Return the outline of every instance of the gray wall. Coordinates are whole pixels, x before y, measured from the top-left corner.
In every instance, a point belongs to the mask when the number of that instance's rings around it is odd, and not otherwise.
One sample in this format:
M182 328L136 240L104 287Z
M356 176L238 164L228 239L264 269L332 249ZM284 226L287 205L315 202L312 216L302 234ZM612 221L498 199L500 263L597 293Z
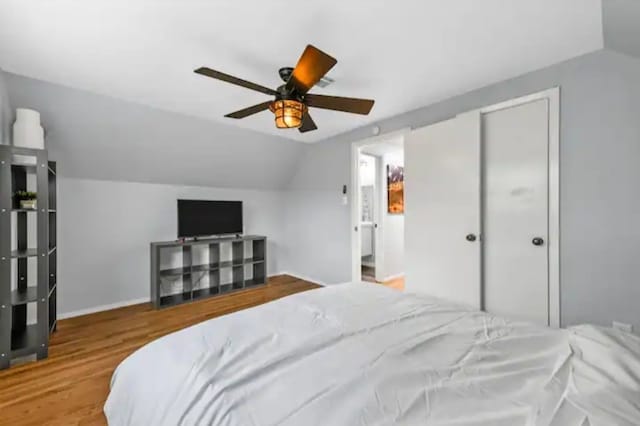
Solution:
M278 258L283 245L282 188L289 181L294 165L302 151L302 144L204 120L189 117L11 74L0 72L0 105L3 109L9 98L13 107L28 107L40 111L51 157L58 161L59 217L59 311L61 315L149 298L149 241L176 239L176 198L227 199L244 201L246 232L268 235L269 241L269 273L279 272ZM8 108L5 122L10 130L14 112ZM8 92L3 91L5 80Z
M149 245L151 241L174 240L177 233L176 198L243 200L245 233L268 235L268 272L271 276L279 271L279 252L284 243L282 210L283 192L277 191L227 189L81 179L60 178L59 182L58 201L58 266L59 288L58 292L59 312L62 316L111 305L134 301L148 300L150 275L149 256Z
M257 211L264 203L267 216L277 215L282 222L280 232L275 225L251 230L268 234L277 245L274 268L330 284L350 280L350 207L341 204L341 185L349 183L350 142L368 137L371 129L365 127L314 145L304 145L212 122L178 115L5 73L12 107L28 106L42 111L50 150L61 164L60 199L61 304L63 312L146 296L147 248L148 241L174 237L173 215L154 219L158 208L173 210L167 199L175 200L181 188L174 186L104 183L87 179L121 180L237 188L248 187L267 189L246 199ZM408 126L421 127L471 109L561 85L561 210L561 291L562 321L565 326L586 321L608 325L614 319L640 326L637 302L640 298L640 263L636 258L640 250L640 197L636 196L640 173L637 161L640 156L640 60L610 51L600 51L380 122L382 133ZM118 264L124 253L132 254L136 266L128 263L124 269L100 269L100 262ZM184 191L210 197L224 196L220 189L189 188ZM106 239L107 246L84 247L84 234ZM88 285L81 300L73 300L67 294ZM91 282L90 267L107 278ZM130 209L139 190L140 208ZM119 245L118 240L131 239L131 246ZM5 104L2 88L0 81L0 104ZM99 197L108 200L109 206L100 204ZM236 191L228 196L245 198ZM105 292L110 285L114 293Z
M278 189L283 187L290 179L293 167L300 155L303 147L300 143L215 122L164 111L141 105L11 74L4 73L13 107L28 107L40 111L50 156L62 164L61 174L66 177L238 188Z
M12 125L11 121L12 113L7 90L3 71L0 68L0 143L5 144L10 144L10 138Z
M306 148L288 188L284 210L285 220L285 238L287 246L283 254L284 270L299 276L321 283L333 283L351 281L350 205L342 205L342 185L350 183L350 147L348 142L319 142Z
M613 319L633 324L640 331L640 263L637 258L640 253L640 198L638 194L640 147L640 60L611 51L603 50L537 71L380 122L383 133L409 126L420 127L437 122L462 112L556 86L561 86L561 303L563 325L587 322L610 325ZM283 260L286 269L330 284L350 280L350 208L339 203L341 185L349 182L350 142L371 136L370 128L362 128L306 148L287 195L286 226L287 255Z

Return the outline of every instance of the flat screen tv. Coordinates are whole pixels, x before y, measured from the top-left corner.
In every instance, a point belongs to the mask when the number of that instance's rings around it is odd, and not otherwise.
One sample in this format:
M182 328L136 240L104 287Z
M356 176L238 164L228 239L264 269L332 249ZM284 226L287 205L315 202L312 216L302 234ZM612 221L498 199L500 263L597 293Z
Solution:
M239 234L243 233L243 226L242 201L217 201L195 200L188 200L178 199L178 237L183 238L214 235L235 234Z

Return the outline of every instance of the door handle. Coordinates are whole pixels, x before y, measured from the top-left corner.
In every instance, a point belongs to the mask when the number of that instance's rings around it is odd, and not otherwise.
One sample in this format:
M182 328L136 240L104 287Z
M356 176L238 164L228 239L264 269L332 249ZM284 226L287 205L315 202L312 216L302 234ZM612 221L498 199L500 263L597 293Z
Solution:
M543 238L537 237L536 237L532 239L532 244L536 246L540 246L544 245L544 241Z
M472 242L476 241L477 238L475 234L469 234L465 237L467 241Z
M354 229L355 232L358 232L358 226L355 226Z

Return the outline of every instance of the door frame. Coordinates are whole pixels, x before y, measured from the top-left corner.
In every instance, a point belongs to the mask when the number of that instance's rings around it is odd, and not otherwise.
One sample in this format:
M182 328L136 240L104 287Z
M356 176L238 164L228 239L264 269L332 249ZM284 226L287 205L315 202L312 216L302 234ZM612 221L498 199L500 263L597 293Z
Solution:
M548 140L548 243L548 275L549 297L548 301L549 321L549 326L559 328L561 324L560 287L560 172L559 168L560 156L560 87L555 87L546 90L502 102L478 109L481 115L541 100L547 100L549 117L548 126L549 135Z
M382 229L378 224L380 223L379 200L380 196L379 191L379 178L378 173L381 160L379 156L363 152L359 147L358 154L360 159L364 156L369 157L373 160L374 170L374 184L373 182L374 190L372 194L373 198L373 208L371 222L373 225L373 231L372 238L374 259L375 279L378 280L382 264L382 257L379 255L382 248L380 243L381 239L378 236ZM362 232L362 225L360 220L360 216L362 205L362 195L360 191L354 193L358 201L358 223L359 228L358 233ZM362 239L362 235L361 233L360 241L360 255L362 255L362 247L361 243ZM361 165L359 162L358 175L358 179L360 176L360 169ZM360 189L360 180L358 183Z
M411 127L406 127L399 130L382 134L352 142L351 147L351 195L350 199L351 209L350 231L351 237L351 278L352 282L358 282L362 281L361 270L361 248L360 219L360 197L359 190L360 184L359 173L359 159L360 149L364 146L373 145L377 143L383 143L391 139L400 137L404 138L407 133L411 131ZM380 209L383 204L380 199L374 209L374 216L378 228L374 228L376 276L379 276L379 270L384 256L381 252L381 240L380 235L384 233ZM380 188L376 188L379 200ZM378 166L381 160L377 158L376 165Z

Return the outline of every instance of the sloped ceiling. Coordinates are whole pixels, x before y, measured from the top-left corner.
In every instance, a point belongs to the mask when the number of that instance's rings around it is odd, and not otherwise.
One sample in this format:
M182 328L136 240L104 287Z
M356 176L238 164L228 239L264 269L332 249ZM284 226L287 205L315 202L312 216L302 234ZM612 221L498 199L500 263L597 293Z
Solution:
M622 53L640 58L640 0L603 0L603 19L605 47Z
M313 142L477 88L603 48L601 0L545 0L515 1L493 0L399 0L326 0L321 2L241 0L199 1L102 0L78 1L0 0L0 66L9 72L180 113L300 141ZM334 55L339 62L329 75L337 82L314 92L377 99L370 117L319 110L312 111L320 130L302 135L294 130L277 130L268 111L240 121L223 118L223 114L266 100L264 95L192 74L194 68L205 65L272 87L280 84L277 69L293 65L308 42Z
M280 189L288 182L304 146L300 143L203 119L165 111L109 97L69 88L0 71L0 78L4 77L12 108L27 107L40 111L46 134L46 142L52 158L60 162L60 174L64 177L237 188Z

